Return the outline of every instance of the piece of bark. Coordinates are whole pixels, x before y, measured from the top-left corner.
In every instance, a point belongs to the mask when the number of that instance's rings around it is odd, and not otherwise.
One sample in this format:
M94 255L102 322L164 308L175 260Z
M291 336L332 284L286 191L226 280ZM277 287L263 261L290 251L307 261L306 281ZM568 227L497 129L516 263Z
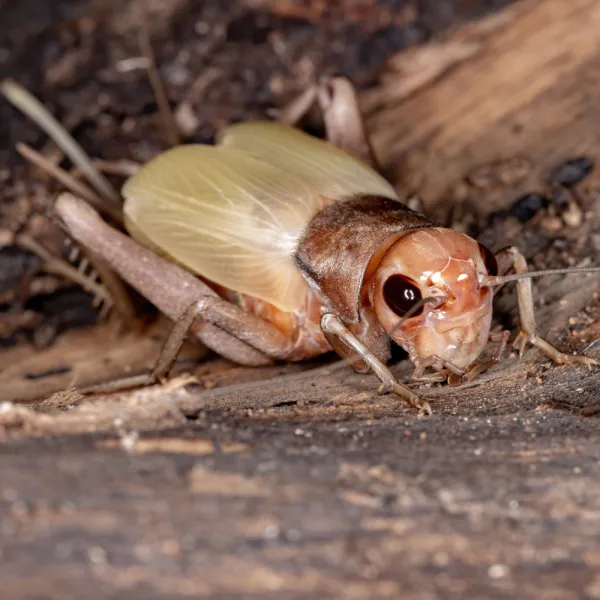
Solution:
M600 143L600 86L596 83L600 60L598 37L600 29L600 4L595 0L535 0L516 4L504 10L504 24L484 35L472 24L456 32L448 43L453 48L469 49L472 54L441 75L430 67L434 75L406 98L406 90L388 75L377 93L386 107L369 117L367 124L373 135L375 149L380 159L410 191L418 190L428 207L442 205L450 188L478 166L517 156L526 158L534 167L530 175L522 184L523 189L536 185L559 163L569 157L597 153ZM497 200L499 204L508 202L505 195ZM448 57L441 53L439 60L448 62ZM374 102L372 93L368 102Z

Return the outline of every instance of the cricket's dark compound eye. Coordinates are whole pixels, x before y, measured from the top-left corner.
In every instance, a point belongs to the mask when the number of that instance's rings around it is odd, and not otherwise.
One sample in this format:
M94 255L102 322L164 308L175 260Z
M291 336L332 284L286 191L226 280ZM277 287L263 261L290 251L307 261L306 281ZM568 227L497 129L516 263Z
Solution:
M479 244L480 253L489 276L498 276L498 267L496 259L494 255L487 247L480 243Z
M383 296L388 306L397 316L402 317L406 315L417 304L422 300L422 295L417 285L409 278L403 275L396 274L389 277L384 284L383 289ZM422 305L419 310L411 316L416 316L422 313L423 307Z

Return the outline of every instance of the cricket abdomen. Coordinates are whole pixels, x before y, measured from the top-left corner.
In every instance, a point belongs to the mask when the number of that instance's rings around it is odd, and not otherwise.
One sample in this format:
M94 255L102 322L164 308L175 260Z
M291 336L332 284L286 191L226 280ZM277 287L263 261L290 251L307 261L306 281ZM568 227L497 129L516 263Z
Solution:
M273 325L292 341L289 354L285 359L292 362L310 359L331 351L331 347L327 341L320 326L320 321L324 305L316 293L307 288L305 301L299 310L292 312L284 311L261 299L222 288L216 289L219 295L243 309L246 313L251 314Z

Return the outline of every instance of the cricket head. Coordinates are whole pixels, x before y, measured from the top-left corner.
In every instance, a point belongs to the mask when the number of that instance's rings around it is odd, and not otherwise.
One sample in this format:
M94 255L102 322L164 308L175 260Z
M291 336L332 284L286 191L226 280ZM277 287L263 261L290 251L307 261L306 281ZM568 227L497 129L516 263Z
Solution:
M497 265L493 254L485 247L466 235L444 228L425 228L408 233L393 244L381 260L370 282L371 301L378 319L390 337L407 351L412 360L436 355L462 368L469 365L479 356L488 340L491 325L493 290L483 283L483 277L497 276Z

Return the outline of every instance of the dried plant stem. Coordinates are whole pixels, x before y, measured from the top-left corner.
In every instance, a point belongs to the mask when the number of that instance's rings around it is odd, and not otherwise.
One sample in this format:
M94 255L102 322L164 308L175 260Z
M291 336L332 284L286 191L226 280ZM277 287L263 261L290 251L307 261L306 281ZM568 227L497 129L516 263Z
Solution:
M100 172L128 178L136 174L140 169L142 165L134 161L124 159L113 161L107 161L99 159L94 159L93 163ZM78 167L74 167L68 171L72 177L78 179L82 177L82 171Z
M121 176L128 177L135 175L140 169L142 165L139 163L132 160L122 159L115 161L108 161L100 159L94 159L93 162L97 169L104 173Z
M148 75L153 91L159 111L160 116L167 142L172 146L176 146L181 144L179 132L172 112L169 104L168 99L157 68L154 54L148 33L146 29L142 28L139 35L139 42L142 52L148 61Z
M0 80L0 91L13 105L30 118L43 129L56 144L61 148L74 164L80 168L89 182L111 207L115 211L120 210L120 195L109 182L94 166L92 162L83 149L41 103L21 85L10 79Z
M17 144L17 150L22 156L46 172L75 194L79 196L103 213L122 225L123 219L120 195L102 174L99 169L67 131L45 108L42 104L20 85L10 80L0 81L0 90L12 103L41 127L65 153L75 165L75 171L84 175L94 190L80 181L73 175L48 160L41 154L25 144ZM101 306L100 315L104 318L113 307L124 323L132 322L135 318L135 311L126 287L105 262L96 256L85 251L78 269L62 259L53 255L30 236L25 234L17 237L16 241L18 245L34 253L44 261L46 271L62 276L72 281L94 295L94 302ZM104 161L96 161L101 169L111 172L128 175L136 171L138 166L129 162L115 164ZM86 273L91 265L92 275Z
M292 126L297 125L304 115L306 115L311 108L315 104L317 97L318 89L316 85L311 85L303 92L278 112L277 120L284 124Z
M60 167L53 164L42 155L26 144L20 143L16 145L18 152L25 158L46 172L75 194L85 200L97 209L121 224L123 223L123 216L121 210L113 207L107 203L95 192L79 181L72 175Z

